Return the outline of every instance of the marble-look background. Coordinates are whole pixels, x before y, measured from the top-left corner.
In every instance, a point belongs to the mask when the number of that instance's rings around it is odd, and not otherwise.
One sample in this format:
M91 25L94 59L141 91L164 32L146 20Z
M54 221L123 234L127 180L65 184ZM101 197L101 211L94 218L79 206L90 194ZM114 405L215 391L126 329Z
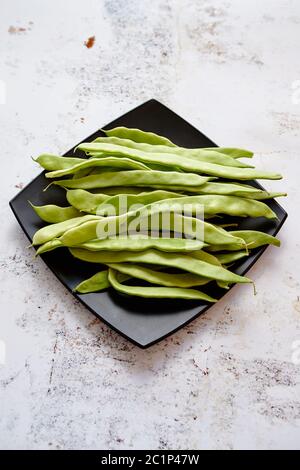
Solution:
M0 194L1 227L0 256L0 349L6 347L6 357L1 356L0 375L0 448L5 449L140 449L181 449L300 448L300 355L292 349L300 339L299 197L300 95L295 88L299 87L300 4L298 0L265 0L261 2L230 0L54 0L4 0L1 5L0 40L1 189ZM270 248L250 273L257 286L257 297L248 286L238 286L205 315L174 335L148 350L140 350L98 321L66 291L39 259L34 259L26 239L9 209L8 201L40 171L30 158L44 151L63 152L104 124L149 98L161 100L221 145L245 146L256 151L255 163L265 169L274 169L284 173L285 181L266 184L269 188L288 191L289 197L282 202L290 217L281 232L282 249ZM95 45L89 49L83 43L91 36L95 36Z

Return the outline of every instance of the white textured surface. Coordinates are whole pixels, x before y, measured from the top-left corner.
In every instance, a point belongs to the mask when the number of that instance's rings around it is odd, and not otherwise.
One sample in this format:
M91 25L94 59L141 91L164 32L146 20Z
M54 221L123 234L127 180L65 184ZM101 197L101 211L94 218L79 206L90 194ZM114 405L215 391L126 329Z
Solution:
M29 448L97 449L154 448L178 449L300 448L300 365L292 363L292 343L300 339L299 198L299 169L300 103L292 88L293 81L300 79L299 47L300 35L300 4L298 0L267 0L260 2L233 0L74 0L70 1L6 0L2 4L0 26L0 83L7 88L7 104L1 104L1 229L0 339L6 344L6 363L0 366L0 447L4 449ZM282 171L286 180L268 184L269 188L287 189L290 197L282 202L290 216L281 233L282 249L270 248L251 272L259 293L254 297L248 286L237 287L205 315L171 337L148 350L140 350L99 322L65 290L39 259L34 260L26 239L8 207L8 200L39 171L29 157L43 151L63 152L102 125L153 96L165 103L221 145L245 146L257 151L256 162L262 168ZM97 37L94 47L88 50L82 43L93 34Z

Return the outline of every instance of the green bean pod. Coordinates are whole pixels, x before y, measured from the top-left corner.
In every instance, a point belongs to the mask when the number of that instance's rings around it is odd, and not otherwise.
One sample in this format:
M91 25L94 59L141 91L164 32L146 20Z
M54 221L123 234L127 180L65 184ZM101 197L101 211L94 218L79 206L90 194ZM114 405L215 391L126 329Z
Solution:
M127 194L115 195L107 198L103 204L99 204L97 208L97 214L101 216L101 210L104 210L107 205L110 205L116 209L116 215L120 215L122 213L130 211L133 206L139 205L143 206L151 204L155 202L177 198L183 197L183 195L175 192L160 190L156 190L149 192L144 192L137 194Z
M217 300L206 294L200 291L194 289L190 289L171 287L154 287L132 286L125 285L120 283L117 278L117 271L110 268L108 272L108 279L113 288L117 291L124 294L129 295L137 296L147 298L170 298L183 299L198 300L202 300L206 302L217 302Z
M44 221L50 223L55 223L62 222L69 219L80 216L81 215L78 210L71 206L66 207L62 207L55 205L49 204L51 205L35 206L29 201L30 205L34 210L37 215Z
M203 242L198 240L171 238L161 238L147 237L139 235L134 236L124 237L121 236L113 238L97 239L85 242L79 245L80 248L86 249L92 251L143 251L152 248L162 251L173 252L187 252L200 250L205 246Z
M209 177L204 177L191 173L191 174L175 172L146 171L140 170L132 170L130 171L108 172L103 174L95 175L90 175L82 178L54 181L53 184L67 188L74 189L86 189L103 188L115 186L129 186L146 187L159 185L165 188L172 188L177 186L190 188L191 187L198 187L212 179Z
M111 196L104 194L97 194L91 193L85 190L76 189L74 190L68 190L66 196L68 201L72 206L80 211L96 214L96 213L100 214L100 210L98 211L99 207L105 208L109 204L116 208L116 215L120 215L120 211L122 211L125 204L128 209L134 205L139 204L147 205L153 202L165 199L180 197L182 194L173 192L160 190L147 192L140 192L137 194L120 194Z
M107 195L109 196L113 196L123 194L133 194L137 195L138 194L152 192L154 188L148 187L143 187L143 188L132 186L121 186L117 187L114 187L98 189L97 188L92 191L95 193L97 193L101 191L102 193Z
M280 245L280 240L275 237L263 232L256 231L250 230L229 231L229 233L242 239L243 239L249 249L253 249L265 245L273 245L279 247ZM237 251L242 248L235 243L231 244L227 244L226 247L221 244L213 244L206 249L211 252L227 250L228 251Z
M113 264L108 264L108 266L119 272L134 278L137 278L146 281L150 283L159 285L167 287L179 287L186 288L205 285L211 280L194 274L188 273L172 274L151 269L138 265L130 263L115 263Z
M206 263L212 264L217 266L221 266L221 262L219 260L216 256L206 252L206 251L201 250L199 251L195 251L188 253L188 256L190 256L201 261L208 262Z
M205 212L204 215L208 215L227 214L227 215L244 217L248 216L253 217L265 217L269 219L276 219L277 217L275 213L265 204L259 201L232 196L212 195L202 195L198 196L183 196L176 198L160 200L152 204L152 207L168 207L170 211L179 212L184 211L185 215ZM107 199L104 204L99 206L97 212L100 216L111 200ZM151 195L141 198L141 205L145 201L151 201ZM114 203L115 199L114 198L112 206L118 211L120 207Z
M250 255L249 254L247 251L232 251L234 252L224 253L216 253L215 255L222 265L226 265L232 263L241 259Z
M105 237L112 237L118 234L131 232L133 228L132 224L138 225L146 221L149 228L149 222L143 219L150 218L152 232L163 229L160 218L153 215L162 213L160 209L154 208L150 205L138 214L138 211L107 218L100 218L88 221L78 227L74 226L62 233L60 240L65 246L75 246L100 237L99 234L105 234ZM244 247L245 243L241 238L235 237L223 229L200 219L182 216L181 214L171 213L168 221L170 232L183 233L187 236L195 238L209 244L235 244L239 245L240 249Z
M201 148L195 149L181 148L183 147L172 147L171 153L177 155L193 159L199 161L208 162L231 167L250 168L254 168L251 165L243 163L229 155L223 154L220 152L215 152L213 148L208 151ZM170 147L163 145L153 145L145 143L138 143L127 139L123 139L116 137L98 137L92 142L98 143L111 144L152 153L158 153L162 154L166 153L170 153Z
M94 194L82 189L76 189L74 190L67 190L66 197L68 202L75 208L80 211L87 212L92 214L96 214L98 206L108 199L110 196L106 194Z
M124 281L132 277L144 280L151 283L167 287L181 287L186 288L204 285L210 282L210 280L190 273L174 274L170 274L130 263L116 263L107 265L119 272L119 277L123 276ZM83 281L75 287L75 291L81 294L102 291L110 286L108 279L108 271L104 270Z
M91 173L91 168L84 168L80 170L79 170L75 173L72 176L73 179L76 179L81 178L87 176ZM101 170L104 171L106 170L106 167L101 167ZM60 171L62 170L57 170ZM62 171L64 171L63 169ZM112 171L111 169L110 171Z
M246 198L250 199L263 200L269 199L277 197L286 196L286 193L280 192L271 192L265 191L255 187L249 185L238 183L231 183L227 182L223 183L219 182L209 182L199 187L198 193L205 195L215 195L234 196Z
M78 284L72 291L82 294L91 293L95 292L102 291L110 287L111 285L108 279L108 270L103 271L99 272L87 279ZM120 282L128 280L130 276L120 273Z
M254 154L253 153L252 151L247 150L238 148L222 147L209 147L202 150L215 151L231 156L233 158L252 158Z
M54 238L40 245L36 252L36 254L37 256L47 252L52 251L57 248L63 247L63 245L59 239L58 238Z
M112 129L107 130L106 128L101 130L108 136L116 137L130 140L135 142L146 143L153 145L165 145L171 147L176 147L176 144L175 144L165 137L159 135L152 132L148 132L133 128L121 127L117 127Z
M66 157L59 156L48 154L42 154L34 160L36 162L46 170L50 171L61 170L69 168L73 166L81 163L87 161L86 158Z
M106 157L100 158L94 158L86 160L80 163L65 169L49 172L44 175L48 178L64 177L64 176L73 174L81 170L90 169L96 167L105 167L121 169L125 169L146 170L150 170L147 166L142 163L126 158Z
M32 244L35 245L43 244L44 243L62 235L66 231L70 229L78 226L85 223L85 222L95 220L99 220L99 217L92 215L84 215L86 216L76 217L59 223L48 225L38 230L34 235Z
M180 187L176 192L172 191L173 194L178 194L178 197L185 195L196 193L200 195L229 195L258 200L264 200L282 196L286 196L286 193L280 192L270 192L262 190L249 185L238 183L231 183L209 182L197 187ZM155 190L159 190L159 189L143 187L142 189L138 187L118 187L104 188L101 190L104 194L117 196L121 194L132 194L142 196L146 193L149 193Z
M111 144L97 143L83 143L78 146L78 148L91 154L95 153L97 155L98 151L113 155L117 155L130 158L134 160L140 161L146 164L150 163L164 165L168 168L178 168L186 172L200 173L227 179L245 180L260 179L280 179L283 177L279 174L261 171L251 168L243 168L229 167L201 161L195 161L195 160L171 153L166 153L162 154L145 152L138 150Z
M190 273L205 277L209 279L213 279L233 283L253 283L250 279L233 273L222 267L211 264L191 257L191 256L175 253L162 252L154 250L147 250L143 252L91 252L91 251L78 248L70 248L70 251L73 256L84 261L103 264L130 262L137 264L143 263L179 268Z
M145 132L138 129L135 129L123 127L118 127L113 129L107 130L103 129L103 132L108 136L116 137L122 139L127 139L136 142L141 143L145 143L153 145L162 145L173 148L178 146L175 143L163 136L149 132ZM234 158L238 158L242 157L246 158L250 158L253 156L253 152L243 149L238 148L220 147L211 147L207 148L203 148L203 150L210 150L219 152L230 156Z
M78 284L74 289L74 291L79 293L82 294L95 292L104 290L110 287L110 283L108 279L108 270L104 270L104 271L99 272L87 279Z

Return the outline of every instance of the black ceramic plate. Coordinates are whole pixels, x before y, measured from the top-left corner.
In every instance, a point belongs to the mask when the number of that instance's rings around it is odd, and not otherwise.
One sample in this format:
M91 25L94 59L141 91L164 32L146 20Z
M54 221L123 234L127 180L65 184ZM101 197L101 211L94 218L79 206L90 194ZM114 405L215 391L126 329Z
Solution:
M153 300L122 296L111 289L106 292L81 295L73 294L93 313L125 337L141 347L146 348L174 332L207 310L211 306L200 301ZM207 147L216 145L203 134L163 105L154 100L150 100L107 125L106 129L118 126L134 127L164 135L179 145L187 147ZM50 187L47 191L43 192L48 182L42 173L20 192L9 204L22 228L30 240L36 230L43 225L27 202L29 200L38 205L49 204L67 205L63 189ZM65 250L58 250L42 255L43 260L63 284L70 290L81 281L94 274L97 270L96 266L75 259ZM274 235L278 232L287 217L287 213L275 200L267 202L279 218L275 222L260 218L243 221L243 228L259 230ZM236 264L234 271L239 274L245 274L264 252L265 248L256 250L249 258ZM83 141L91 141L99 136L104 135L100 130ZM213 293L214 297L221 298L224 294L224 290L214 289ZM72 148L65 156L74 155ZM261 187L255 181L254 185Z

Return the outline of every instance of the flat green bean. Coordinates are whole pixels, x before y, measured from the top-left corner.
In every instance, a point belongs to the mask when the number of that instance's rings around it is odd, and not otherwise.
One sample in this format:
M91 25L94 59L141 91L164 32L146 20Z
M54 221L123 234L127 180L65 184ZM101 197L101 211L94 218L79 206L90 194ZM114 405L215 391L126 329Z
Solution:
M119 236L114 238L98 239L85 242L79 245L80 248L86 249L92 251L143 251L152 248L162 251L175 252L188 252L196 250L201 250L204 246L204 242L197 240L174 238L161 238L147 237L139 235L134 236L126 237Z
M243 239L249 249L253 249L265 245L273 245L279 247L280 245L280 240L275 237L263 232L256 231L250 230L229 231L229 233L242 239ZM207 250L212 252L225 250L230 251L237 251L242 248L235 243L231 244L227 244L225 248L222 244L212 244L212 246L207 247Z
M174 148L178 146L175 143L163 136L149 132L145 132L138 129L135 129L123 127L118 127L113 129L107 130L103 129L103 131L107 136L118 137L118 138L131 140L135 142L142 143L146 143L154 145L163 145ZM220 152L220 153L232 156L234 158L238 158L243 157L250 158L253 156L253 152L243 149L238 148L220 147L208 147L203 150L210 150Z
M94 168L95 167L105 167L122 169L149 170L147 166L142 163L127 158L107 157L100 158L93 158L85 160L66 169L58 170L46 173L46 178L52 178L61 177L75 173L81 170Z
M188 253L188 255L192 257L208 263L211 264L218 266L222 266L222 265L219 259L215 256L202 250L203 251L197 251ZM222 288L229 289L230 282L217 280L216 282L218 286Z
M104 270L104 271L99 272L87 279L78 284L74 289L74 291L79 293L82 294L100 291L104 290L110 287L110 283L108 279L108 270Z
M222 147L209 147L204 149L209 151L211 150L219 152L230 156L233 158L252 158L254 154L253 153L252 151L247 150L238 148Z
M223 253L216 253L215 255L221 263L222 265L226 265L230 263L232 263L245 257L249 256L249 253L246 251L233 251L235 252Z
M39 246L38 251L37 249L36 255L40 255L47 252L52 251L57 248L63 247L63 245L59 239L57 237L46 242Z
M176 189L178 196L192 194L207 195L211 194L222 195L230 195L252 199L261 200L265 200L282 196L286 196L288 194L281 192L270 192L259 189L249 185L238 183L233 183L207 182L198 187L191 187L177 186ZM141 194L141 188L132 186L134 187L120 187L104 188L100 191L109 195L132 194ZM148 193L154 190L164 189L164 187L160 188L159 185L152 185L152 187L142 187L142 193L148 192ZM174 193L173 187L172 192Z
M67 190L66 197L68 202L75 208L80 211L96 214L98 206L108 199L110 196L106 194L94 194L82 189L76 189L74 190Z
M78 284L73 290L80 294L84 294L102 291L110 287L111 285L108 279L108 269L97 273L94 275ZM125 274L119 273L120 282L127 281L131 277Z
M34 235L32 244L37 245L45 243L53 239L62 235L67 230L78 226L85 223L85 222L95 220L99 220L99 217L92 215L84 215L86 216L76 217L59 223L48 225L38 230Z
M219 182L209 182L199 187L199 194L203 194L208 195L210 194L215 195L222 195L235 196L247 198L251 199L262 200L269 199L282 196L286 196L286 193L278 192L271 192L265 191L255 187L249 185L238 183L231 183L227 182L223 183Z
M175 192L160 190L156 190L154 191L136 194L125 194L112 196L106 199L105 202L97 207L97 214L100 215L103 207L103 211L107 205L114 207L116 211L116 215L119 215L125 211L127 212L133 206L137 204L143 205L147 205L156 202L168 199L177 198L183 197L183 195Z
M225 178L240 180L263 179L279 179L283 178L280 174L261 171L251 168L244 168L228 167L206 162L198 161L178 155L170 153L166 153L162 154L145 152L138 150L111 144L97 143L83 143L78 146L78 148L91 154L100 151L113 155L117 155L130 158L147 164L148 163L164 165L168 168L179 168L184 171L204 174Z
M250 168L254 168L251 165L241 162L237 159L233 158L229 155L223 154L220 152L215 152L213 148L208 151L201 148L195 149L189 149L176 146L178 147L172 147L172 154L194 159L198 161L208 162L231 167ZM170 147L163 145L153 145L145 143L138 143L127 139L123 139L116 137L98 137L92 142L98 143L111 144L152 153L158 153L162 154L166 153L170 153Z
M158 208L154 208L150 206L145 207L140 213L136 211L118 216L106 218L100 218L88 221L78 227L75 226L63 232L59 240L66 246L75 246L100 237L99 234L105 234L106 237L124 233L130 232L131 223L136 221L141 222L143 218L151 217L151 230L159 230L162 228L160 219L157 221L153 214L162 212ZM170 230L181 234L183 231L186 236L191 236L208 244L230 244L239 245L240 249L244 247L245 243L243 239L235 237L223 229L200 219L182 216L181 214L177 214L171 213L169 223Z
M84 168L80 170L79 170L75 173L72 176L73 179L81 178L90 174L91 172L91 168ZM104 171L107 169L103 167L102 166L101 170ZM56 170L59 171L65 171L63 170ZM110 171L112 171L111 169Z
M141 252L93 252L78 248L70 248L70 252L74 257L84 261L103 264L128 262L132 262L136 264L144 263L179 268L185 271L205 277L209 279L213 279L233 283L253 283L250 279L233 273L222 267L211 264L191 257L191 256L175 253L162 252L154 250L148 250Z
M204 285L211 281L206 278L190 273L174 274L158 271L141 266L130 263L115 263L113 264L108 264L108 266L123 274L149 282L149 283L161 285L167 287L179 287L186 288Z
M116 137L124 139L128 139L136 142L147 143L153 145L164 145L172 147L176 147L175 144L165 137L156 134L152 132L148 132L133 128L119 127L107 130L106 128L101 130L108 136Z
M62 222L69 219L80 216L80 212L71 206L65 207L61 207L56 205L52 205L35 206L29 201L30 205L34 210L37 215L44 221L50 223L55 223Z
M188 196L174 197L171 199L158 200L155 205L155 199L153 199L153 207L168 205L170 211L179 212L184 211L184 215L199 213L203 210L205 216L208 215L227 214L227 215L244 217L248 216L253 217L265 217L269 219L275 219L277 216L267 205L259 201L251 199L240 198L235 196L209 195L201 195L197 196ZM141 204L146 204L151 202L151 192L149 195L139 199ZM98 207L98 215L101 215L108 203L111 204L109 199L103 204ZM118 211L120 207L115 203L118 199L112 199L112 206Z
M140 187L128 186L120 186L118 187L105 188L99 189L97 191L97 188L92 191L96 193L97 193L101 191L102 193L110 196L124 194L141 194L142 190L142 193L151 192L153 191L153 188L149 187L144 187L141 189Z
M195 251L187 254L190 256L201 261L208 262L206 263L212 264L217 266L221 266L221 262L219 260L216 256L206 252L206 251L201 250L199 251Z
M198 204L200 209L203 207L204 211L204 215L211 215L224 214L232 216L246 217L247 216L255 218L256 217L264 217L270 219L276 219L277 217L275 213L265 203L251 199L241 198L235 196L211 195L202 195L196 196L182 197L178 199L166 200L162 202L170 205L170 207L178 205L184 207L190 204L192 206L192 213L196 213Z
M48 154L42 154L34 160L36 162L46 170L50 171L66 169L83 162L86 161L86 158L66 157L59 156Z
M217 302L217 300L206 294L200 291L194 289L190 289L171 287L153 287L131 286L125 285L118 282L117 276L117 272L109 267L108 278L109 282L115 290L124 294L137 296L147 298L169 298L197 300L202 300L208 302Z
M74 179L66 179L52 182L53 184L67 188L74 189L87 189L102 188L116 186L137 186L139 187L157 185L167 188L167 187L172 188L177 186L186 187L198 187L212 179L209 177L205 177L193 174L174 172L147 171L137 170L132 170L130 171L123 171L107 173L96 175L90 175L82 178Z

